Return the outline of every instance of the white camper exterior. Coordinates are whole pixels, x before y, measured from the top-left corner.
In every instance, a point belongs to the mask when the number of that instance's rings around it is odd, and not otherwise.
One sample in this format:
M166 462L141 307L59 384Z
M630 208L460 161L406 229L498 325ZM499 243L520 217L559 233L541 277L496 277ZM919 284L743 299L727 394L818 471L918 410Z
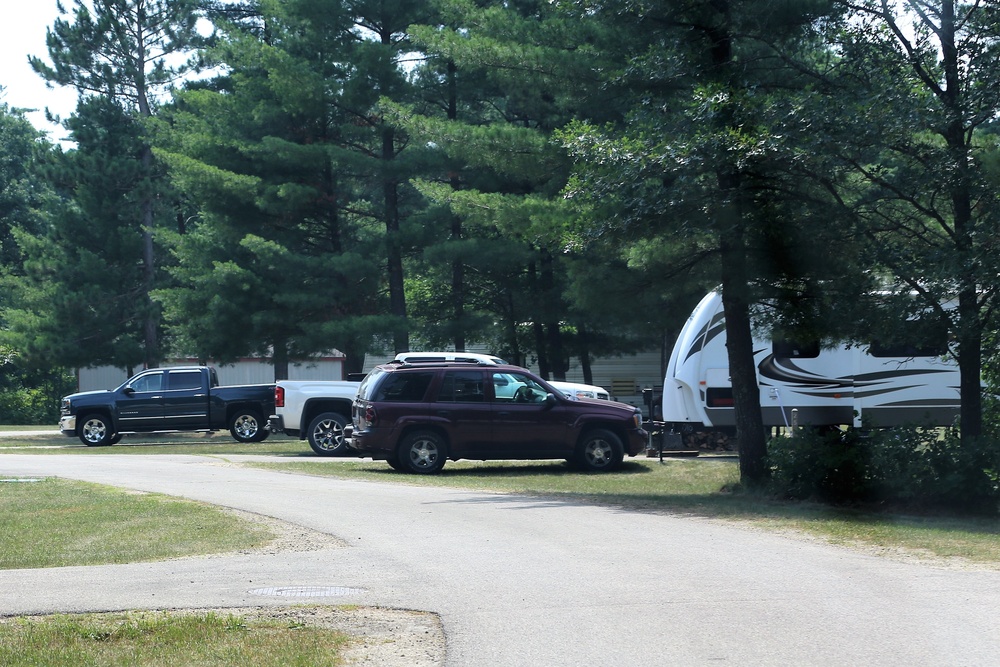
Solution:
M949 425L957 418L960 402L958 365L948 356L876 356L871 345L800 349L754 338L754 355L765 427L799 425L861 425L862 416L875 427L911 423ZM726 428L735 426L732 390L729 374L724 314L720 293L713 291L703 298L681 330L669 360L663 389L662 420L678 430L688 427Z

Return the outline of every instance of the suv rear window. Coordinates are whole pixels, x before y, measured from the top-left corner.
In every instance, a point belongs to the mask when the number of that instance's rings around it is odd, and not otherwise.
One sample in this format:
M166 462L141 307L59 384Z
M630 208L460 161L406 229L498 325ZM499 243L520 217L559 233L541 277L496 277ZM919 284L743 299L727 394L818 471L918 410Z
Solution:
M389 373L382 382L378 384L375 394L371 400L389 402L417 402L422 401L435 374L432 370L428 372L409 372Z

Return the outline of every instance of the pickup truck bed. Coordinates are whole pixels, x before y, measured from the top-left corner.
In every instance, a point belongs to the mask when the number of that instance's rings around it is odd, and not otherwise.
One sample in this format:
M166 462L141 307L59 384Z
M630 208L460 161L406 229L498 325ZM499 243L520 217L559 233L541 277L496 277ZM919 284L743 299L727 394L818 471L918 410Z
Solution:
M271 432L287 434L300 439L307 439L312 450L319 456L331 456L346 453L347 449L343 439L343 428L351 422L353 401L361 383L349 381L293 381L283 380L277 382L274 391L274 410L269 416L267 427Z

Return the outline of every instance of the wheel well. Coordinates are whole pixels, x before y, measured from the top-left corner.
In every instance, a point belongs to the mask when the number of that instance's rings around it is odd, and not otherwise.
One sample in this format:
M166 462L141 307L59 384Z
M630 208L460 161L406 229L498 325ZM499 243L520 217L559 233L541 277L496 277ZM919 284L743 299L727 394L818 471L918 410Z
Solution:
M345 399L319 399L308 401L302 413L300 424L300 431L305 433L314 418L320 414L326 412L338 413L349 422L351 421L351 413L352 401Z
M624 446L627 441L627 435L624 428L620 424L612 423L607 423L596 422L586 424L581 431L578 441L578 443L589 433L595 430L606 430L615 434L621 441Z
M232 420L234 416L241 412L248 411L254 411L261 415L262 419L266 419L268 415L263 414L260 407L254 404L246 403L240 403L238 404L228 406L227 413L227 423Z
M403 429L395 444L395 448L398 448L401 442L412 433L418 431L428 431L434 433L443 439L450 450L450 440L446 432L442 428L428 424L413 424Z

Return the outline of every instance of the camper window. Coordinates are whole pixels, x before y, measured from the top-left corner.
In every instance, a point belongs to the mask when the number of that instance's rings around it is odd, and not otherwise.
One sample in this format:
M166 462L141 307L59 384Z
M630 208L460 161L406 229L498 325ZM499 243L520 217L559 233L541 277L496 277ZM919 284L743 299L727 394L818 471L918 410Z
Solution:
M908 358L913 357L931 357L942 356L947 353L947 344L943 342L939 343L925 341L921 343L902 341L889 341L884 343L876 340L871 343L869 351L872 356L881 358L894 357Z
M774 339L772 342L772 352L775 357L786 358L818 358L820 351L820 345L818 340L801 342L781 339Z
M874 357L932 357L945 355L948 350L946 329L941 326L917 320L908 320L897 328L892 338L888 340L873 340L868 351Z
M706 407L712 408L729 407L734 407L734 401L732 388L726 387L724 388L708 388L706 391Z

